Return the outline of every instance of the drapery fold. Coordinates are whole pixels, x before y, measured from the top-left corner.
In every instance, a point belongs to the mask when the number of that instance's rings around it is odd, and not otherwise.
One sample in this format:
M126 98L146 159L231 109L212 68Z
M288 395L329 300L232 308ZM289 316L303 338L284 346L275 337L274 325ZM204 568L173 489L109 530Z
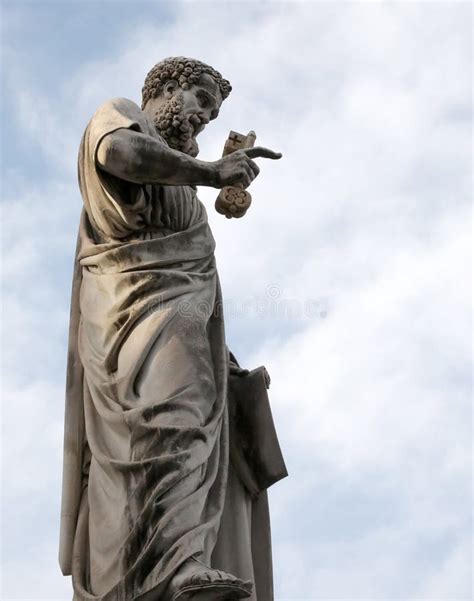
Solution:
M201 221L182 232L150 240L101 245L94 242L92 229L84 212L81 222L80 242L77 259L83 268L80 290L77 348L84 371L82 386L86 440L90 458L85 473L87 483L82 494L85 499L78 510L72 566L76 599L129 600L152 588L164 588L179 564L192 554L208 561L217 537L227 484L228 440L226 407L228 355L225 343L220 291L213 253L214 242L207 222Z

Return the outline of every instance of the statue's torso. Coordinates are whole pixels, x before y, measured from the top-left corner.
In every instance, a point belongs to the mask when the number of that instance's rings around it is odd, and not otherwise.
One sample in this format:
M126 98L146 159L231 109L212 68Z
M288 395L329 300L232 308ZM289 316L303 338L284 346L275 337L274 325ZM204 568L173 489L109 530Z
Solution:
M127 182L102 171L96 161L97 149L103 138L121 128L133 129L158 140L162 143L167 144L158 133L153 123L137 105L128 99L118 98L105 103L97 110L87 127L81 143L78 165L80 187L88 217L100 241L142 239L165 236L175 232L183 231L200 221L207 220L207 215L204 207L197 197L195 189L189 186L152 184L138 184Z

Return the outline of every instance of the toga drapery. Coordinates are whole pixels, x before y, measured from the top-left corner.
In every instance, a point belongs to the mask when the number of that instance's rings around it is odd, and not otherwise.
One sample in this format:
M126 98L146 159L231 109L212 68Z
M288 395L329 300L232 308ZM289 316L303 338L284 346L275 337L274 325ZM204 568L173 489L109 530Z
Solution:
M146 601L162 595L178 566L192 555L209 565L255 581L258 601L269 601L272 597L269 527L265 491L252 500L229 461L229 436L227 403L229 356L225 341L220 289L214 254L214 244L205 209L190 186L135 185L106 174L97 166L96 155L100 140L117 129L128 128L161 139L153 124L132 101L117 98L100 107L86 129L79 152L79 182L84 205L80 223L72 295L67 382L60 562L63 574L72 574L75 601Z

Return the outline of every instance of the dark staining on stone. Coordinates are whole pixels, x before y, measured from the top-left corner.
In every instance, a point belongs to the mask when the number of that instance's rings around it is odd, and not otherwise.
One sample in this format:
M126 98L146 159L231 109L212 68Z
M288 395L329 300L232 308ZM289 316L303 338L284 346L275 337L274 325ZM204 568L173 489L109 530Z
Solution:
M114 323L114 327L118 330L120 330L127 322L129 318L129 312L127 311L119 314L118 318L116 319Z

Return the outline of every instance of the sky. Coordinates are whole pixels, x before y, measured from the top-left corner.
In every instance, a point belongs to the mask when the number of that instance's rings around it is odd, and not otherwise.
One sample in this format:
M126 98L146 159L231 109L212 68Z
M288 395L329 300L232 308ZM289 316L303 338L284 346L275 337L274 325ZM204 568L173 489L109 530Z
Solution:
M290 476L270 489L276 600L464 600L472 599L471 229L472 159L472 5L460 2L235 2L2 1L2 159L1 163L2 255L2 599L71 600L71 579L61 576L57 560L60 502L66 349L73 256L81 203L76 176L77 149L86 124L100 103L119 95L139 102L144 75L158 61L173 54L194 57L213 65L234 85L219 117L200 135L201 160L219 159L229 130L257 132L257 143L284 153L281 161L260 161L261 173L250 188L254 202L243 220L226 220L212 208L217 190L200 188L217 244L217 259L226 306L228 344L246 368L265 364L272 377L271 404Z

